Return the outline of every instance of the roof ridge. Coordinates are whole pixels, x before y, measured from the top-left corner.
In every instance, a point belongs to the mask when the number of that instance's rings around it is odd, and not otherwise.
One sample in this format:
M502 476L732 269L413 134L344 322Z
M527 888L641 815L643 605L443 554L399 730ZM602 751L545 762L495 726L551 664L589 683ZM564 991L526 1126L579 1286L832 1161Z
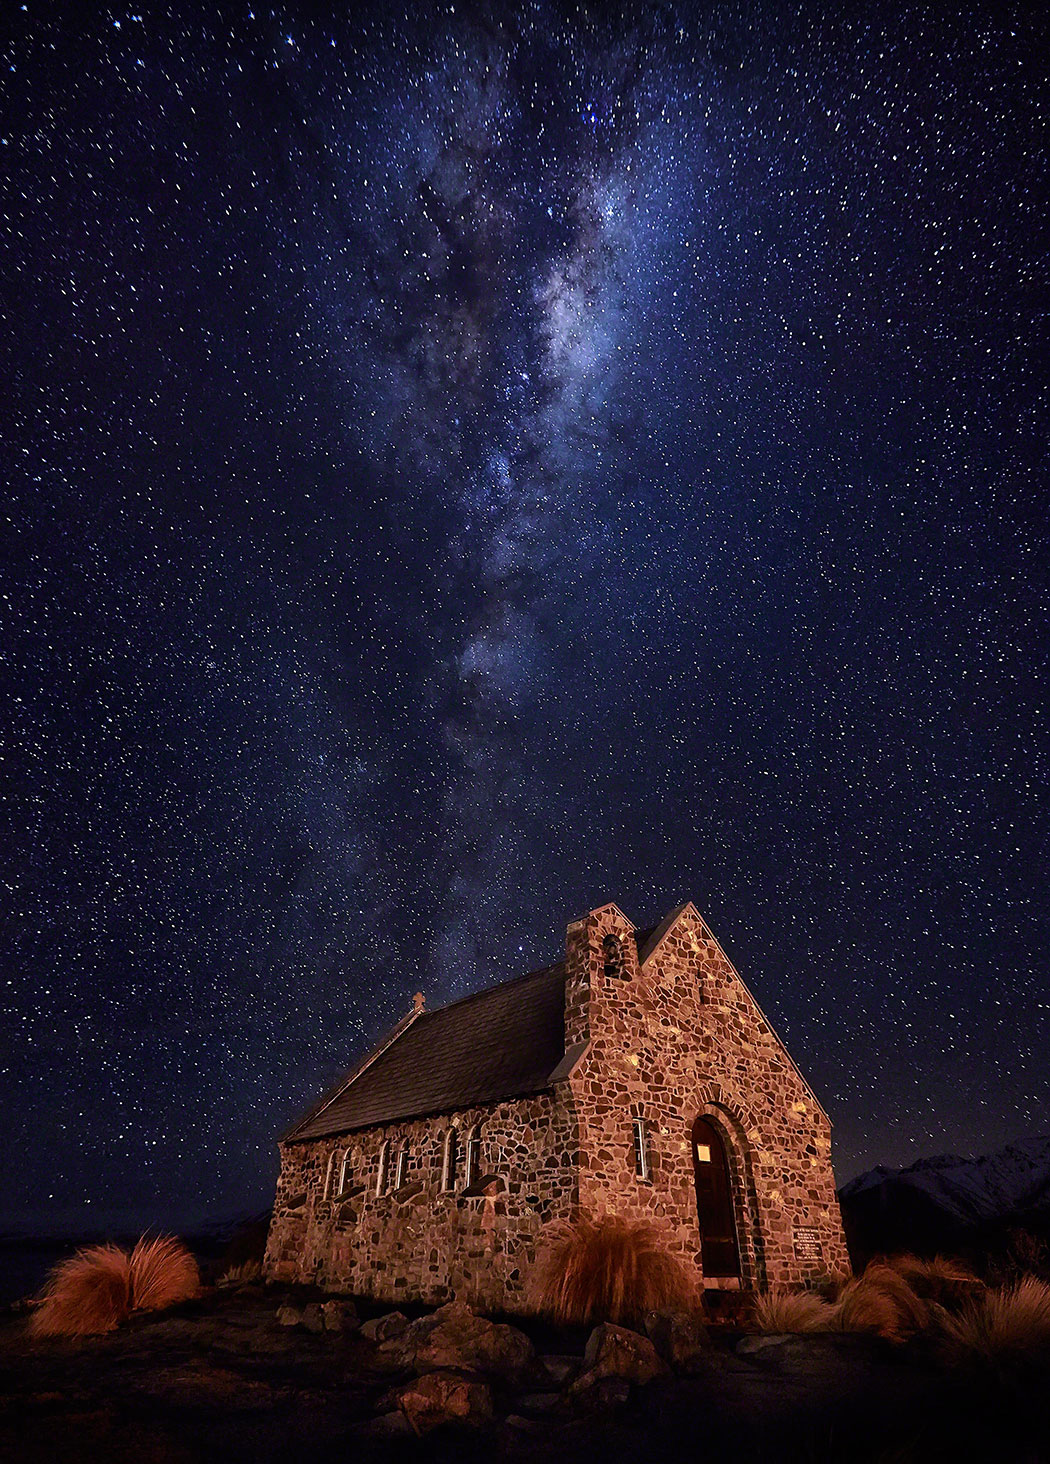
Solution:
M465 1003L470 1002L504 989L553 972L564 965L564 960L559 960L541 968L493 984L452 1000L432 1009L424 1009L420 1019L424 1021Z

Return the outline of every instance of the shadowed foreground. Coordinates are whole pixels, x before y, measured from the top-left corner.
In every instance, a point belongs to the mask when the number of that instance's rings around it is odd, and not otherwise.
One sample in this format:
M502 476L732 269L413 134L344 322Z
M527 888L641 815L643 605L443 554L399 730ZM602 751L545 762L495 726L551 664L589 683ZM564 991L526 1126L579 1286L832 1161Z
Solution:
M288 1301L302 1307L310 1294L254 1286L210 1295L160 1317L138 1319L111 1335L75 1343L32 1340L24 1316L7 1319L0 1328L0 1459L32 1463L98 1459L175 1464L392 1459L634 1460L830 1461L1038 1461L1050 1457L1050 1372L1044 1359L1007 1371L945 1368L920 1342L895 1348L877 1338L839 1334L750 1338L719 1330L687 1367L620 1390L598 1389L572 1397L571 1377L587 1337L529 1328L538 1355L513 1376L491 1382L491 1415L473 1427L446 1426L417 1439L390 1400L414 1374L395 1345L354 1330L316 1333L278 1324L277 1308Z

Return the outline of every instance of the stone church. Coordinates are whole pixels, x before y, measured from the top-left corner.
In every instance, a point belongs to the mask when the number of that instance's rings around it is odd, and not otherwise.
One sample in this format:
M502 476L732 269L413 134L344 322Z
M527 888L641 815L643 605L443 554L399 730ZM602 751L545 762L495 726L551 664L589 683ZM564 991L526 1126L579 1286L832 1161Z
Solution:
M264 1269L273 1279L305 1281L386 1301L445 1301L454 1293L487 1309L520 1309L544 1228L579 1211L651 1222L702 1287L722 1290L805 1283L849 1268L831 1163L830 1120L691 902L651 929L639 930L611 903L567 925L565 960L429 1012L418 994L411 1012L286 1134Z

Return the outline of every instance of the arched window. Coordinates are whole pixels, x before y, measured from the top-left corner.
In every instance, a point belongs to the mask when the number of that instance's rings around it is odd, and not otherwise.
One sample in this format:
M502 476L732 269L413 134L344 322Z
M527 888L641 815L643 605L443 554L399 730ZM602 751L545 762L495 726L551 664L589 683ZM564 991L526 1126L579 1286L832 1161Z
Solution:
M409 1156L407 1145L401 1148L398 1155L397 1160L395 1184L395 1189L400 1189L407 1183L407 1179Z
M468 1188L478 1182L482 1174L482 1149L481 1128L479 1124L472 1129L467 1145L466 1158L466 1183Z
M447 1131L445 1136L442 1167L442 1178L441 1187L444 1192L455 1191L457 1178L459 1141L457 1130L451 1126Z
M376 1189L377 1196L386 1192L389 1178L391 1142L387 1139L382 1145L380 1150Z
M341 1196L350 1190L352 1182L352 1152L348 1148L343 1156L339 1170L337 1194Z
M329 1158L323 1192L325 1198L334 1198L337 1192L338 1182L338 1151L333 1151Z

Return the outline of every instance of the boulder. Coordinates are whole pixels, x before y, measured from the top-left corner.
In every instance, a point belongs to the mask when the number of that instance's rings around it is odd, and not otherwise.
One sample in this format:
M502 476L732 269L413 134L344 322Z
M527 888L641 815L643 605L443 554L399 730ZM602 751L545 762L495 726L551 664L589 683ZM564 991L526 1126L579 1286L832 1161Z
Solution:
M490 1423L494 1417L491 1393L486 1383L450 1370L433 1370L400 1387L397 1394L399 1407L416 1435L423 1435L442 1425L453 1424L478 1428Z
M380 1352L395 1366L410 1368L422 1373L451 1369L488 1375L510 1384L526 1381L533 1371L535 1356L533 1346L524 1333L507 1324L497 1324L475 1315L463 1301L453 1301L409 1325L399 1336L384 1343Z
M402 1313L395 1311L370 1320L362 1324L360 1331L362 1337L379 1344L386 1343L401 1336L409 1326L408 1319Z
M605 1377L619 1377L630 1383L644 1384L666 1372L667 1368L649 1338L631 1330L609 1323L604 1323L594 1328L588 1340L584 1357L584 1370L574 1387L586 1380L591 1381Z
M304 1328L312 1333L320 1333L326 1328L321 1303L312 1302L304 1306L301 1314L300 1323Z
M331 1332L339 1333L353 1330L357 1325L357 1313L353 1304L350 1300L332 1299L321 1304L320 1308L323 1320L324 1330Z
M289 1305L285 1305L278 1308L276 1313L276 1317L278 1324L284 1327L290 1327L299 1326L301 1319L301 1314L300 1309Z
M601 1413L614 1410L622 1406L627 1402L630 1392L630 1384L625 1378L612 1376L598 1377L588 1374L581 1377L571 1390L572 1400L576 1407L587 1413Z
M355 1429L356 1433L361 1437L387 1440L402 1437L413 1438L413 1429L405 1415L399 1409L378 1416Z
M645 1326L647 1334L663 1361L677 1371L685 1373L694 1373L710 1351L709 1337L702 1317L697 1312L673 1311L648 1311L645 1317Z
M547 1375L556 1387L564 1387L581 1369L581 1359L576 1356L565 1355L543 1354L540 1360Z

